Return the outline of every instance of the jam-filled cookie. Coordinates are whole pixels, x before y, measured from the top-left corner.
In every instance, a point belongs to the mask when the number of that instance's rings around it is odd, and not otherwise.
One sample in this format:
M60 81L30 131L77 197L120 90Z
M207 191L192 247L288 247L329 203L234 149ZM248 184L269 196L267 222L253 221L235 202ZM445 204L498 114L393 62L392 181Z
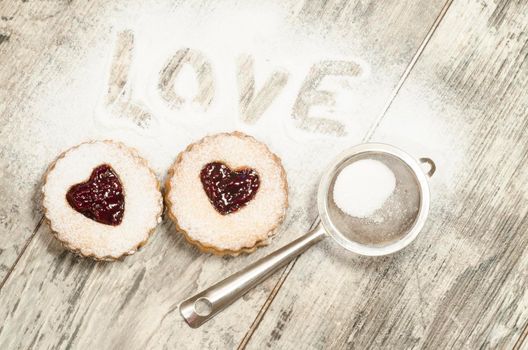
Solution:
M120 143L109 141L97 141L81 144L66 151L57 158L46 173L42 190L45 216L56 238L68 249L78 254L98 260L114 260L122 256L132 254L145 243L161 219L163 204L158 181L146 161L133 150Z
M252 252L259 246L266 245L284 218L288 203L287 183L286 175L279 158L262 143L252 137L239 132L232 132L208 136L192 144L178 156L168 173L165 198L169 215L189 242L195 245L203 251L221 255L237 255L242 252Z

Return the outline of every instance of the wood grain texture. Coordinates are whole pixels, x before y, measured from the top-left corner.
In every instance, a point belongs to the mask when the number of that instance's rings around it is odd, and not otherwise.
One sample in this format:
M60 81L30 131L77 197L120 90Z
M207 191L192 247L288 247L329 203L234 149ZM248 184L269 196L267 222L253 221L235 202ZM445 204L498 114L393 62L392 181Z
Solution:
M248 344L247 349L267 347L316 348L363 348L491 349L528 348L524 339L528 322L527 285L528 177L528 94L528 6L527 2L455 1L391 106L383 117L371 139L399 145L417 156L429 156L437 162L438 170L431 180L432 204L430 216L422 235L406 250L388 257L373 259L351 256L329 241L306 253L298 260Z
M92 25L97 26L97 18L91 5L87 5L80 9L73 8L64 2L50 2L46 5L19 2L0 2L0 32L7 33L9 40L4 40L0 45L0 131L2 138L0 145L0 167L1 171L0 196L3 203L0 210L0 280L3 280L32 235L41 217L38 206L37 189L40 185L40 178L50 161L64 145L44 144L31 131L31 125L43 117L33 102L48 89L53 88L45 83L53 77L62 74L67 75L78 62L79 52L74 43L84 42L90 45L97 39L97 33L87 31L78 24L85 20L92 20ZM104 11L104 7L100 5L98 9Z
M97 263L79 259L64 251L52 238L46 226L38 227L39 215L34 196L41 173L59 151L71 145L72 135L79 142L108 135L96 128L76 128L76 121L92 118L94 101L48 101L37 98L48 90L71 89L71 97L102 88L89 79L93 72L75 70L90 60L115 54L115 19L151 13L169 16L188 6L209 19L243 7L249 14L258 2L199 2L83 3L55 1L48 4L0 2L0 132L4 138L0 146L0 198L4 204L0 208L0 278L4 277L0 292L0 348L233 348L239 346L251 348L414 348L485 348L523 346L521 336L527 325L526 280L526 184L527 131L526 4L513 2L454 2L421 56L416 55L445 3L441 1L337 1L277 2L275 10L285 14L293 32L305 41L319 40L334 47L339 57L318 56L319 61L349 59L368 71L351 91L358 106L342 120L344 137L326 135L324 122L308 137L292 133L289 152L279 152L289 175L291 206L285 225L272 245L251 255L231 259L205 256L186 244L167 222L160 226L151 241L141 252L118 263ZM380 259L369 259L347 255L329 241L320 244L197 331L186 327L177 311L177 302L238 270L304 232L316 217L313 194L325 160L349 145L357 143L371 133L374 140L391 142L417 155L431 156L440 168L432 180L433 206L425 232L414 245L400 254ZM247 65L241 90L227 94L251 116L240 116L255 124L249 128L243 121L237 125L278 149L286 135L269 116L270 112L292 119L292 106L305 79L284 62L288 83L272 84L285 89L276 99L289 99L287 104L269 102L272 91L259 95L262 86L249 81L249 69L260 70L257 56L254 65ZM43 135L30 130L35 122L57 124L50 135ZM182 145L200 134L182 125ZM133 101L118 104L127 113L138 114ZM56 111L73 111L71 121L52 115ZM121 85L126 69L109 77ZM238 98L251 96L254 89L254 103ZM212 60L213 72L223 69ZM406 68L416 63L407 79ZM109 98L119 98L119 87Z

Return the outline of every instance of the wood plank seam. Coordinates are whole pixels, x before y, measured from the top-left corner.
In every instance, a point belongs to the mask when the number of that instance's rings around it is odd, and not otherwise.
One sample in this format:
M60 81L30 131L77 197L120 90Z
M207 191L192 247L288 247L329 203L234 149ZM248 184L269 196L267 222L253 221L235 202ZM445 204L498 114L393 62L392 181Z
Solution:
M6 275L0 284L0 292L13 272L17 265L20 260L27 249L27 248L39 230L44 220L44 216L41 216L30 237L25 243L20 253L17 257L13 264L9 269Z
M513 348L513 350L520 350L522 346L528 337L528 321L526 325L525 325L524 329L518 339Z
M257 315L253 321L250 327L242 339L240 343L237 348L237 350L241 350L245 349L249 341L259 325L274 299L280 289L297 261L299 257L295 257L286 267L281 274L277 282L268 296L266 300L260 309ZM310 231L315 229L320 222L319 218L316 218L310 227Z
M371 139L372 136L384 118L387 112L407 79L418 60L421 56L426 47L451 5L454 0L447 0L432 25L404 72L401 77L384 108L379 116L367 133L362 142L366 142Z
M284 282L288 276L293 267L297 261L298 257L289 263L281 274L278 281L263 304L254 320L238 346L236 350L241 350L245 349L249 341L256 330L259 326L263 318L281 287Z

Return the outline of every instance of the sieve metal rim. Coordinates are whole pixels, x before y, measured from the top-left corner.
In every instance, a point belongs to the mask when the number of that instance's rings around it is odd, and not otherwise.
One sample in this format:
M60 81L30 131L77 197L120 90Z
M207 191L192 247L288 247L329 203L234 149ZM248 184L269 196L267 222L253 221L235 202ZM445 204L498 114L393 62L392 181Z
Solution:
M332 160L327 169L321 178L318 189L317 200L318 210L322 225L325 230L339 245L352 252L366 256L381 256L394 253L406 247L417 237L424 225L428 216L430 201L430 194L427 178L422 169L419 162L413 157L404 151L394 146L383 143L364 143L352 147L341 153ZM341 164L351 158L364 153L387 154L397 158L410 168L417 181L420 194L420 203L418 213L413 225L404 237L394 242L381 246L365 245L346 238L337 228L330 219L328 211L329 192L331 184L334 179Z

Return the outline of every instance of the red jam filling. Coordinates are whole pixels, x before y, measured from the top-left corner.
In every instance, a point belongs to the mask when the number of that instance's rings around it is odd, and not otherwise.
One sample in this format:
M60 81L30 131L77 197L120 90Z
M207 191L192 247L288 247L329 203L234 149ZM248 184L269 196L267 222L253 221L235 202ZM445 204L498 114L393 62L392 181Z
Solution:
M122 222L125 206L123 188L118 176L110 165L102 164L94 169L91 174L89 179L85 182L74 185L67 191L66 198L71 207L85 216L97 222L108 225L116 226Z
M225 215L235 212L245 205L254 198L260 185L260 181L258 173L254 170L249 168L243 168L232 171L226 164L219 162L213 162L205 165L200 172L200 178L205 192L211 203L220 214Z

